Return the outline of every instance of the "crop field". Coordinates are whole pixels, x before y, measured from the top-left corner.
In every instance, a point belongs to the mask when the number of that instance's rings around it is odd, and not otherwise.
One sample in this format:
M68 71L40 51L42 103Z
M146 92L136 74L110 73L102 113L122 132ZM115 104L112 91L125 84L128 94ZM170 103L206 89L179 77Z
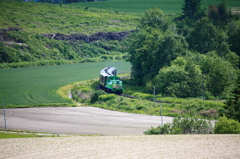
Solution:
M146 11L148 9L158 7L164 11L166 13L178 13L182 12L182 8L184 1L185 0L107 0L109 1L95 2L96 3L90 2L82 3L70 4L73 5L79 5L89 7L104 9L108 9L117 10L125 12L129 12L142 13ZM202 7L207 7L211 4L216 5L220 4L223 0L202 0ZM240 6L240 1L238 0L226 0L226 4L227 8L238 7Z
M195 158L202 159L211 158L218 159L222 158L224 159L229 158L234 159L240 158L240 153L239 149L240 145L240 135L233 135L226 134L222 135L169 135L147 136L85 136L65 137L43 138L10 139L1 139L0 142L1 158L67 158L76 159L74 158L88 159L92 158L96 159L109 158L116 158L114 159L127 158L135 159L144 158L159 158L176 159Z
M114 11L90 9L86 10L84 7L67 5L59 6L59 4L39 3L23 2L25 3L12 2L8 0L1 0L0 11L1 14L0 19L0 28L8 28L9 26L14 27L14 26L18 27L27 32L44 34L49 33L60 33L69 35L70 34L80 33L86 35L90 35L97 32L118 32L130 30L134 30L137 22L139 18L137 16L128 14L116 14Z
M118 73L126 71L130 71L130 63L125 62L121 61L115 62L104 62L88 63L74 64L54 66L36 67L28 68L6 69L0 70L0 101L4 100L4 105L27 105L55 103L71 103L71 100L64 99L59 96L56 92L59 88L65 85L84 80L90 79L97 78L101 69L107 66L113 66L118 69Z

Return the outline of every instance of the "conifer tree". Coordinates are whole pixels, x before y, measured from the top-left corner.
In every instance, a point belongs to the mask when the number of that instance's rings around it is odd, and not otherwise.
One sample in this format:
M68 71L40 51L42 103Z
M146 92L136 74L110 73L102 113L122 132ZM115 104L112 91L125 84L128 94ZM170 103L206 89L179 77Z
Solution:
M184 4L182 8L183 9L183 13L185 17L190 17L188 18L192 19L194 18L194 14L200 9L201 4L201 0L184 0Z
M238 74L238 78L236 87L235 88L232 93L232 97L225 102L226 106L223 108L225 108L227 112L226 113L227 117L231 118L238 121L239 123L240 121L240 74Z

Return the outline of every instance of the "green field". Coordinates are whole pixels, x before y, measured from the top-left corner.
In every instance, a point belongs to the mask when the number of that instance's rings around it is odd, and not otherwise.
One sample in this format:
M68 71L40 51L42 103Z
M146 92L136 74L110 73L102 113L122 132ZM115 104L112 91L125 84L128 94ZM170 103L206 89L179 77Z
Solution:
M98 78L100 70L107 66L112 66L118 68L118 73L126 71L130 71L130 63L119 61L117 62L103 62L91 63L73 64L56 66L36 67L28 68L6 69L0 70L0 101L4 100L5 105L30 105L48 103L71 103L71 101L66 99L61 98L56 92L59 88L65 85L75 82L89 79Z
M116 14L115 11L103 10L90 9L86 10L85 7L67 5L59 6L59 4L24 2L19 3L12 0L0 0L0 28L18 27L27 32L43 34L48 33L60 33L69 35L71 34L80 33L86 35L90 35L97 32L116 32L127 31L135 29L137 22L139 18L133 14ZM114 20L120 20L116 22Z
M166 13L178 13L182 12L182 8L184 1L185 0L108 0L110 1L92 2L80 3L70 4L73 5L81 5L81 6L97 8L104 9L108 9L117 10L125 12L129 12L142 13L146 11L148 9L158 7L164 11ZM211 4L216 5L220 4L223 0L202 0L202 5L203 7L207 7ZM229 9L233 7L240 7L240 1L238 0L226 0L226 5Z

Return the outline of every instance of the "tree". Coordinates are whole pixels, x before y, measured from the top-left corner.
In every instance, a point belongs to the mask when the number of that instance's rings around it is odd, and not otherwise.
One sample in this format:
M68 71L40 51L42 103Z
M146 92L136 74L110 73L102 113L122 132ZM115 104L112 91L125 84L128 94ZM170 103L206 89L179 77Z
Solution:
M163 67L165 68L161 69L159 73L154 80L156 87L161 93L171 95L173 94L179 97L196 97L200 95L201 93L201 71L199 66L195 64L191 61L187 61L185 58L181 57L177 57L177 59L176 59L171 62L171 66Z
M140 24L139 27L141 28L145 28L143 27L147 26L160 29L163 31L166 31L168 28L171 22L169 17L165 14L164 13L162 10L156 7L155 9L150 9L145 12L145 16L140 20Z
M240 21L234 21L236 22L231 22L228 26L228 32L227 30L228 38L228 43L229 41L231 51L236 52L237 55L240 56L240 47L239 43L240 39Z
M169 30L174 30L172 26L171 24L170 26L170 19L158 8L154 8L156 9L150 9L146 11L145 15L141 20L139 25L140 31L134 35L131 39L132 39L129 49L129 56L128 60L132 65L132 71L131 75L134 80L136 84L141 85L145 84L147 80L151 79L156 76L159 70L159 64L157 61L157 55L156 51L158 47L162 42L167 31L172 32Z
M218 10L217 6L213 5L209 5L208 10L208 16L212 21L214 25L217 25L219 17Z
M221 26L220 27L225 29L225 27L228 23L229 19L231 19L231 14L230 10L228 13L225 3L225 1L224 1L219 4L220 5L215 6L213 5L209 5L208 13L208 17L212 20L213 24L217 26Z
M155 59L154 67L162 68L162 67L170 65L171 61L175 60L178 56L184 56L186 53L188 46L188 45L184 37L180 35L177 35L173 33L168 33L159 44L155 53L156 61Z
M215 50L218 54L219 56L224 57L229 53L229 46L227 42L227 36L222 30L218 30L212 23L208 18L202 18L202 19L198 21L196 27L191 31L189 35L186 39L189 45L189 49L197 51L200 53L205 54L210 51L211 51Z
M131 74L135 81L139 85L143 85L147 83L147 82L155 77L163 66L169 66L171 61L177 58L177 57L185 54L188 45L183 37L170 32L166 35L158 29L155 29L151 27L147 27L141 30L133 39L132 43L129 49L129 60L132 65L132 74Z
M158 72L158 68L153 68L153 64L156 59L156 57L154 57L154 52L156 49L156 47L160 42L163 39L162 32L158 29L153 28L148 26L141 30L135 35L132 38L131 44L129 48L129 56L128 60L132 65L132 71L131 75L134 80L136 84L141 85L145 84L143 79L148 73L148 76L154 76L154 72Z
M238 73L238 77L237 84L235 88L232 93L232 97L227 100L225 104L226 104L224 108L225 108L227 117L228 117L232 119L237 120L239 123L240 121L240 73Z
M224 1L217 6L218 10L219 19L221 27L222 26L223 26L227 25L228 21L228 12L225 4L225 0L222 0Z
M200 63L201 69L204 75L205 85L205 89L215 96L220 96L224 94L227 95L231 92L229 92L235 83L235 82L237 78L237 70L233 67L231 63L223 58L220 57L213 51L206 54Z
M186 17L190 17L188 18L192 19L194 18L194 14L200 9L201 4L201 0L184 0L184 3L182 8L183 12L183 15Z

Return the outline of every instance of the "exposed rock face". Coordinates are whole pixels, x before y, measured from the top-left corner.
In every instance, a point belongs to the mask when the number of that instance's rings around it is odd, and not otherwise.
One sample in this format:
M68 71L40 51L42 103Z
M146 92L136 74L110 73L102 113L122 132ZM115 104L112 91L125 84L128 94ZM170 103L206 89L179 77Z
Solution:
M130 30L132 31L114 32L100 32L93 34L89 36L82 34L76 34L66 35L58 33L54 34L54 33L47 34L43 34L43 36L51 38L53 38L56 40L76 41L80 41L80 40L84 41L88 43L100 40L121 40L127 38L129 34L136 31L137 30ZM8 36L6 32L13 31L23 31L19 28L15 27L8 27L10 28L2 29L0 31L0 41L3 42L11 42L15 40L14 39L14 38ZM21 41L15 41L16 42L22 43L21 42Z
M55 34L45 34L43 35L50 38L54 38L56 40L64 40L75 41L82 40L88 43L100 40L121 40L128 37L128 36L131 32L135 32L137 30L130 30L132 31L116 32L118 33L112 32L100 32L93 34L89 36L81 34L76 34L66 35L57 33Z
M11 31L20 31L20 28L14 27L8 27L10 28L1 29L0 32L0 41L2 42L6 42L13 41L13 38L9 37L6 32Z

